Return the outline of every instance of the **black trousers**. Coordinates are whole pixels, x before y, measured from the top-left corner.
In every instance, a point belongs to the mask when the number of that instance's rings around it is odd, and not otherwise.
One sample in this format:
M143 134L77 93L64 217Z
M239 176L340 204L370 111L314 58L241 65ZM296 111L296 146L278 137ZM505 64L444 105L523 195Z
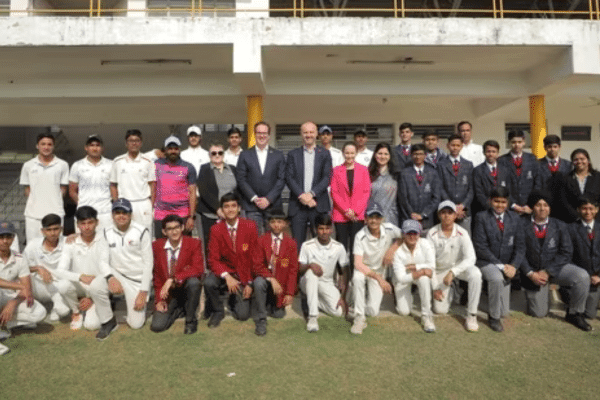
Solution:
M213 309L213 313L224 313L224 305L222 295L229 293L225 279L218 277L212 272L205 277L204 286L207 297ZM249 319L250 315L250 299L244 299L240 290L237 293L228 295L228 305L235 319L242 321Z
M171 291L171 300L169 301L167 311L165 312L154 311L150 329L154 332L161 332L169 329L176 319L185 314L185 321L186 325L197 324L197 311L199 303L202 286L200 281L197 277L188 278L182 287L178 287ZM160 294L156 292L156 297Z

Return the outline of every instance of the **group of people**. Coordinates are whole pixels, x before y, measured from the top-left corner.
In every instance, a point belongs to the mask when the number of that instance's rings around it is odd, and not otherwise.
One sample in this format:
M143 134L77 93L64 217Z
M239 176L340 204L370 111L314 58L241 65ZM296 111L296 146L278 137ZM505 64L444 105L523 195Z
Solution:
M443 151L437 133L426 133L421 143L413 143L413 127L408 123L400 125L398 147L382 141L372 151L367 148L367 133L360 131L339 150L333 147L333 129L307 121L300 128L302 145L285 155L271 146L271 127L264 121L254 125L256 146L241 151L242 132L233 127L228 133L229 149L215 143L203 150L201 128L192 124L187 131L189 148L181 152L181 139L169 135L162 149L141 154L142 132L130 129L125 136L126 153L112 161L103 157L103 140L95 134L88 137L85 146L86 156L71 166L54 155L54 137L46 132L37 137L38 156L23 165L20 182L25 188L26 247L22 256L15 247L15 229L11 222L0 222L0 327L32 326L47 317L43 303L52 304L49 318L54 322L71 314L71 329L99 330L96 337L104 341L117 326L110 299L123 294L127 308L127 324L137 330L145 324L147 304L154 298L151 331L165 331L180 317L185 317L184 334L195 334L198 324L198 308L203 286L207 297L202 315L214 329L225 316L225 300L235 319L254 319L258 336L267 334L267 317L282 318L299 288L308 331L317 332L319 311L340 317L352 309L351 333L360 334L366 326L366 316L378 315L384 293L393 293L398 314L411 314L414 284L421 300L421 322L426 333L436 331L432 313L448 313L458 279L467 282L466 330L478 331L477 313L483 280L487 281L489 326L496 331L503 331L502 318L508 315L511 283L517 279L526 292L528 314L542 318L548 313L549 283L556 283L567 306L566 321L585 331L592 330L585 318L595 318L600 294L600 228L595 224L600 196L600 174L593 169L586 149L574 150L570 162L560 157L561 139L551 134L543 140L547 155L539 160L524 151L524 133L509 132L510 151L500 157L500 143L489 139L482 147L472 142L472 124L463 120ZM63 198L67 193L76 204L77 233L65 238L62 234ZM289 188L288 213L284 213L282 194L285 185ZM10 335L0 331L1 339Z

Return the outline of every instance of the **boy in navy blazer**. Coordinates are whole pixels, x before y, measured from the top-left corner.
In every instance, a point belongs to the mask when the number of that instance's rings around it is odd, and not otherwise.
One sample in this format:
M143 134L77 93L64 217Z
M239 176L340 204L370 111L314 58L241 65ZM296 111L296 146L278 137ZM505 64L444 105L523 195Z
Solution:
M490 209L476 214L473 236L473 240L477 259L476 264L481 270L483 277L488 283L488 308L489 324L491 329L498 332L504 331L501 319L509 314L510 296L510 285L524 258L525 249L523 232L520 217L508 209L510 193L506 187L497 187L490 195Z
M572 168L570 161L560 157L561 143L561 139L556 135L548 135L543 140L546 156L539 160L540 184L540 189L550 195L551 216L559 219L563 219L564 212L563 208L567 201L566 194L566 180Z
M399 130L400 143L395 149L397 159L398 163L398 171L399 173L405 168L412 164L411 153L411 141L414 134L412 124L404 122L400 125Z
M447 158L447 154L443 150L438 147L439 141L439 136L437 132L433 131L430 131L423 134L422 139L426 149L426 155L425 162L435 168L436 168L439 163L446 158Z
M488 140L483 145L483 149L485 158L485 162L474 168L473 173L473 181L474 199L472 205L473 212L472 215L476 215L478 212L490 209L490 196L493 190L498 187L508 187L509 183L509 179L508 170L502 165L498 161L500 146L498 142L494 140Z

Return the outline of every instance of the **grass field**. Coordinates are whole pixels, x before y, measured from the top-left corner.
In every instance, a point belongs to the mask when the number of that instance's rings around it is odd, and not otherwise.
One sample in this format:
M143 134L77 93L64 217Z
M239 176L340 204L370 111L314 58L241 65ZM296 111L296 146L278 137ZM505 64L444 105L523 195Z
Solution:
M94 339L94 332L71 332L66 324L40 326L35 333L20 332L5 342L13 351L0 359L0 398L5 399L267 399L336 399L359 398L374 399L419 398L450 399L517 398L540 399L598 399L600 391L600 320L593 321L594 331L590 333L579 331L558 318L535 319L514 311L503 334L492 332L481 320L479 333L469 334L461 327L462 317L436 317L437 334L425 334L415 318L397 316L368 319L369 326L360 337L349 334L349 323L340 318L319 318L321 330L314 334L307 333L302 319L270 320L267 337L254 336L254 323L225 320L219 328L210 330L202 323L196 335L184 336L181 320L165 333L153 334L147 326L138 332L122 326L101 344Z

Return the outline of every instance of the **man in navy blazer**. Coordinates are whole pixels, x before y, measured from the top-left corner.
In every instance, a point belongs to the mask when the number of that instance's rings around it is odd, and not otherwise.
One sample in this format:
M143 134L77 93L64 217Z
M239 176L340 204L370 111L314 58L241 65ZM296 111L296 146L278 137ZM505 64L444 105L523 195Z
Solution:
M499 152L500 146L498 142L494 140L488 140L483 145L485 162L474 168L473 175L474 200L472 204L473 211L472 215L476 215L478 212L490 209L490 205L489 200L491 192L498 187L508 187L509 183L509 175L506 167L498 163Z
M550 213L549 195L535 189L528 197L528 205L532 210L532 217L523 220L523 230L525 234L526 256L521 266L522 282L526 296L528 314L540 318L547 316L549 305L549 285L551 281L559 284L568 294L566 321L585 331L590 331L591 327L585 320L583 316L590 285L590 277L585 270L571 263L573 248L566 223L549 217Z
M285 184L285 159L282 152L269 146L270 132L270 127L266 122L262 121L255 124L254 130L256 141L256 145L240 154L237 166L237 174L238 188L242 195L242 207L246 213L246 218L255 221L260 235L265 232L269 213L273 210L282 210L281 194Z
M561 139L556 135L548 135L543 140L546 156L539 160L540 184L540 189L550 195L551 216L559 219L563 219L563 211L564 205L568 201L566 197L566 179L572 169L571 162L560 157Z
M532 154L523 152L525 141L525 134L521 131L509 131L508 138L511 148L510 152L500 157L498 161L506 167L509 173L511 201L512 199L511 209L521 215L525 214L529 215L532 211L527 205L527 199L532 190L541 188L541 178L539 172L539 163L536 157Z
M288 215L291 219L291 231L299 249L306 239L306 228L308 222L313 236L316 236L315 218L319 214L327 214L331 208L327 189L330 182L332 163L330 152L316 144L317 132L317 125L310 121L304 123L300 128L303 146L290 151L287 156L285 179L290 192Z
M412 124L408 123L402 123L399 128L400 145L395 147L395 150L398 163L398 171L399 173L405 168L412 164L411 153L411 141L414 134Z
M491 329L498 332L504 331L501 318L509 314L510 296L510 283L523 262L525 250L524 237L520 217L515 213L508 210L510 193L506 187L497 187L490 195L490 201L491 209L476 214L473 235L473 241L477 259L476 264L481 270L483 277L488 283L488 320Z

